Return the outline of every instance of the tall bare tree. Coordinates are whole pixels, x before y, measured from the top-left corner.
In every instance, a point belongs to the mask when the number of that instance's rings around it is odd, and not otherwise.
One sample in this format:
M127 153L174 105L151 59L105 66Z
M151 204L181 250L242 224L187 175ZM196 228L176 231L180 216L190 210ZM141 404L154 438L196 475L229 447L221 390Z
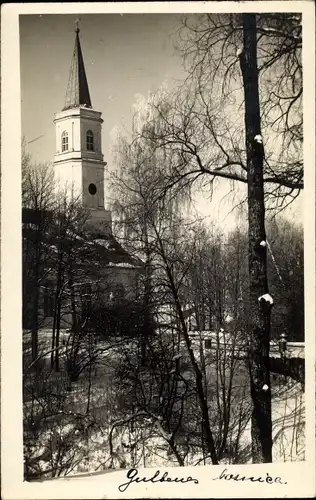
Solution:
M23 299L23 304L24 322L30 325L32 340L32 360L35 361L38 355L38 331L40 324L39 310L40 302L40 290L43 285L47 275L49 255L48 248L45 244L46 235L51 223L50 213L54 207L54 197L53 193L54 183L54 174L51 164L34 164L29 154L27 153L24 141L22 144L22 207L26 213L23 234ZM31 303L28 299L31 294Z
M133 144L129 150L128 173L116 181L124 202L131 211L134 224L128 228L131 240L137 235L139 253L144 252L150 247L151 251L151 285L159 298L160 304L165 304L180 332L180 337L184 340L187 352L193 372L201 416L203 433L207 446L208 453L213 463L218 463L203 382L203 375L194 355L184 314L184 301L180 291L184 277L188 270L190 262L183 262L177 251L180 245L179 232L181 218L178 211L178 205L173 203L173 198L166 196L162 199L159 195L161 190L161 169L158 165L165 160L164 154L157 153L151 141L143 138ZM122 148L122 156L126 155L126 149ZM186 236L182 235L182 239L184 242Z
M271 395L269 363L270 329L270 319L272 302L269 293L267 275L267 250L265 226L265 213L263 171L263 163L264 153L261 132L261 121L259 97L259 86L257 62L257 39L256 18L255 14L243 14L243 47L240 57L240 63L243 81L245 104L245 126L247 161L248 209L249 279L250 314L249 323L250 348L249 355L250 386L253 403L252 428L252 457L254 462L272 462L272 430L271 407Z
M268 288L266 259L265 204L276 202L276 208L282 208L296 196L303 187L302 146L302 117L301 106L302 86L300 17L292 14L268 15L243 14L239 15L206 15L186 22L184 53L189 71L187 82L172 96L160 96L152 101L148 124L141 132L142 136L164 152L166 162L160 172L161 198L174 197L195 189L200 181L208 180L210 189L221 179L240 182L247 187L249 234L249 300L250 309L249 334L251 389L253 400L252 437L254 462L270 462L272 458L271 396L269 374L269 352L271 301ZM242 106L245 113L238 112Z

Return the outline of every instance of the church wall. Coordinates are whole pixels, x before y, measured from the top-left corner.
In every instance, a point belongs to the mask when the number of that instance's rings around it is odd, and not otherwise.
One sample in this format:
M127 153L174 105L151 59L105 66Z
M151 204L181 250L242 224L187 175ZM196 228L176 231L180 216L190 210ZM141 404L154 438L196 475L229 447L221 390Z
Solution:
M104 168L89 162L83 161L82 164L82 188L83 204L92 208L104 208ZM94 195L89 193L89 184L94 184L97 190Z
M81 164L78 162L71 161L63 163L54 165L57 184L59 189L63 191L66 190L70 198L72 195L81 197L82 189L82 181Z
M68 133L68 152L79 151L81 150L81 139L80 120L78 120L78 117L70 115L71 116L66 116L61 120L56 121L56 154L66 154L62 152L62 135L64 131Z
M104 180L106 164L103 160L102 147L102 113L91 108L91 101L88 86L83 84L85 78L81 78L85 70L79 58L73 66L77 70L71 72L72 80L68 86L64 109L55 114L56 152L54 159L54 166L61 190L68 188L69 195L79 195L84 207L90 209L91 216L87 223L87 229L90 225L95 229L100 229L100 233L112 234L111 217L111 212L105 209L105 191ZM93 285L96 291L100 281L105 302L111 302L113 296L132 301L137 295L137 280L138 270L121 262L103 266L98 262L101 268L99 276ZM69 328L71 320L69 297L65 294L61 324L62 328ZM44 327L53 328L53 318L47 314L47 303L44 310L41 303L40 312ZM67 150L62 151L62 135L64 131L68 134ZM93 148L91 141L87 142L87 133L90 129L93 134ZM80 51L79 36L76 36L76 40L77 56ZM86 278L93 276L95 281L95 273L87 270ZM91 271L96 263L92 257L91 262ZM120 260L120 255L116 255L114 261ZM95 256L97 261L100 256ZM104 262L109 262L107 257ZM82 290L77 293L82 295Z
M69 150L70 148L74 151L81 151L80 130L80 120L76 118L72 117L71 122L71 142L69 146Z
M109 291L115 293L115 291L118 287L123 286L125 291L125 298L128 300L132 300L136 298L137 292L137 270L131 267L129 268L125 268L117 265L113 266L104 269L102 275L103 273L105 283L107 283L107 287Z
M103 269L101 273L102 277L96 287L100 287L99 291L104 295L104 302L109 304L113 302L116 302L118 297L133 301L137 296L137 269L131 267L129 268L125 268L118 266L111 266ZM45 311L44 302L44 294L43 289L40 290L39 311L39 323L40 329L52 329L54 320L53 317L53 312L50 313ZM66 329L70 328L72 324L71 305L68 297L67 296L62 299L60 326L61 329ZM76 296L77 308L77 312L79 313L80 308L78 308L79 301L79 297L82 293L82 291L77 290ZM54 298L54 286L52 281L49 286L51 287L51 291L50 295ZM52 301L52 309L54 306L54 301Z
M101 125L100 121L93 120L90 118L81 118L81 123L80 138L83 151L87 151L86 142L86 135L89 130L93 131L94 137L94 152L100 154L102 153L101 136ZM91 154L91 152L88 153Z
M111 212L102 208L98 208L100 209L95 209L90 212L91 217L87 220L86 225L88 230L98 231L100 233L107 236L112 235L112 221Z
M91 109L80 107L63 111L55 115L56 137L56 152L54 161L56 176L60 189L64 190L66 187L70 192L75 189L74 194L80 197L84 206L93 209L104 209L104 168L103 157L101 149L101 125L103 121L101 118L101 113ZM87 141L87 133L90 129L93 134L93 150L88 150ZM62 152L62 138L63 132L67 133L68 144L68 149ZM95 194L89 192L89 185L95 185L97 189Z

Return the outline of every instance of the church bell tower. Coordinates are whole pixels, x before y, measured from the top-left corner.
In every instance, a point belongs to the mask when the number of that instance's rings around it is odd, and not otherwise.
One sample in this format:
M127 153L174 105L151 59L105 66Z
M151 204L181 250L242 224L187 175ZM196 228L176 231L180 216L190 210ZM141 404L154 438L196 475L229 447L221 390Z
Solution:
M61 112L56 113L54 121L56 136L56 152L54 158L55 173L61 189L80 199L82 206L90 211L89 225L97 226L107 233L111 233L111 213L105 209L104 182L104 171L106 164L103 159L101 139L102 125L103 121L100 112L93 109L85 70L79 35L78 25L75 32L75 43L66 93L65 104Z

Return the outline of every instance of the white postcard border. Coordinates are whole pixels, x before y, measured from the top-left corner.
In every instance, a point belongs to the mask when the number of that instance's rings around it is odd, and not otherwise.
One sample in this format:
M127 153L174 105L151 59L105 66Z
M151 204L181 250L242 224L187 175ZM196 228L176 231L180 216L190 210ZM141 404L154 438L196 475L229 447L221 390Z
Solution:
M174 497L181 498L257 498L310 497L315 496L315 71L315 19L313 1L272 1L266 2L198 2L97 3L7 4L2 6L1 26L2 48L1 72L2 78L2 93L1 97L2 125L1 144L2 148L1 209L1 383L1 439L2 497L6 500L35 499L144 498ZM255 477L280 477L285 484L212 480L220 475L225 467L221 466L166 468L170 476L199 478L199 485L189 482L185 484L167 483L163 484L143 483L132 485L122 494L117 487L126 481L126 471L120 471L32 483L23 482L22 413L22 360L21 278L22 274L21 235L20 159L21 155L21 110L19 40L19 14L73 14L149 12L199 12L234 12L238 11L303 12L304 115L304 157L305 179L304 202L305 268L305 286L306 376L306 461L298 463L234 466L227 466L228 472ZM150 477L156 469L142 469L140 475Z

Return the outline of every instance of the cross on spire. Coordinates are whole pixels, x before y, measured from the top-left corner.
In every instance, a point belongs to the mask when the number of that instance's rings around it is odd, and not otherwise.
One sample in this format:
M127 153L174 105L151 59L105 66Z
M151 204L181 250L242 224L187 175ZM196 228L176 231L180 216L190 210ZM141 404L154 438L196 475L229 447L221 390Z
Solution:
M75 32L76 34L75 43L71 65L69 78L66 92L65 105L63 110L81 106L92 107L89 90L83 59L79 35L79 25L80 17L75 20L76 27Z
M78 33L80 32L79 25L80 20L81 22L81 18L76 18L74 22L76 24L76 28L75 32Z

